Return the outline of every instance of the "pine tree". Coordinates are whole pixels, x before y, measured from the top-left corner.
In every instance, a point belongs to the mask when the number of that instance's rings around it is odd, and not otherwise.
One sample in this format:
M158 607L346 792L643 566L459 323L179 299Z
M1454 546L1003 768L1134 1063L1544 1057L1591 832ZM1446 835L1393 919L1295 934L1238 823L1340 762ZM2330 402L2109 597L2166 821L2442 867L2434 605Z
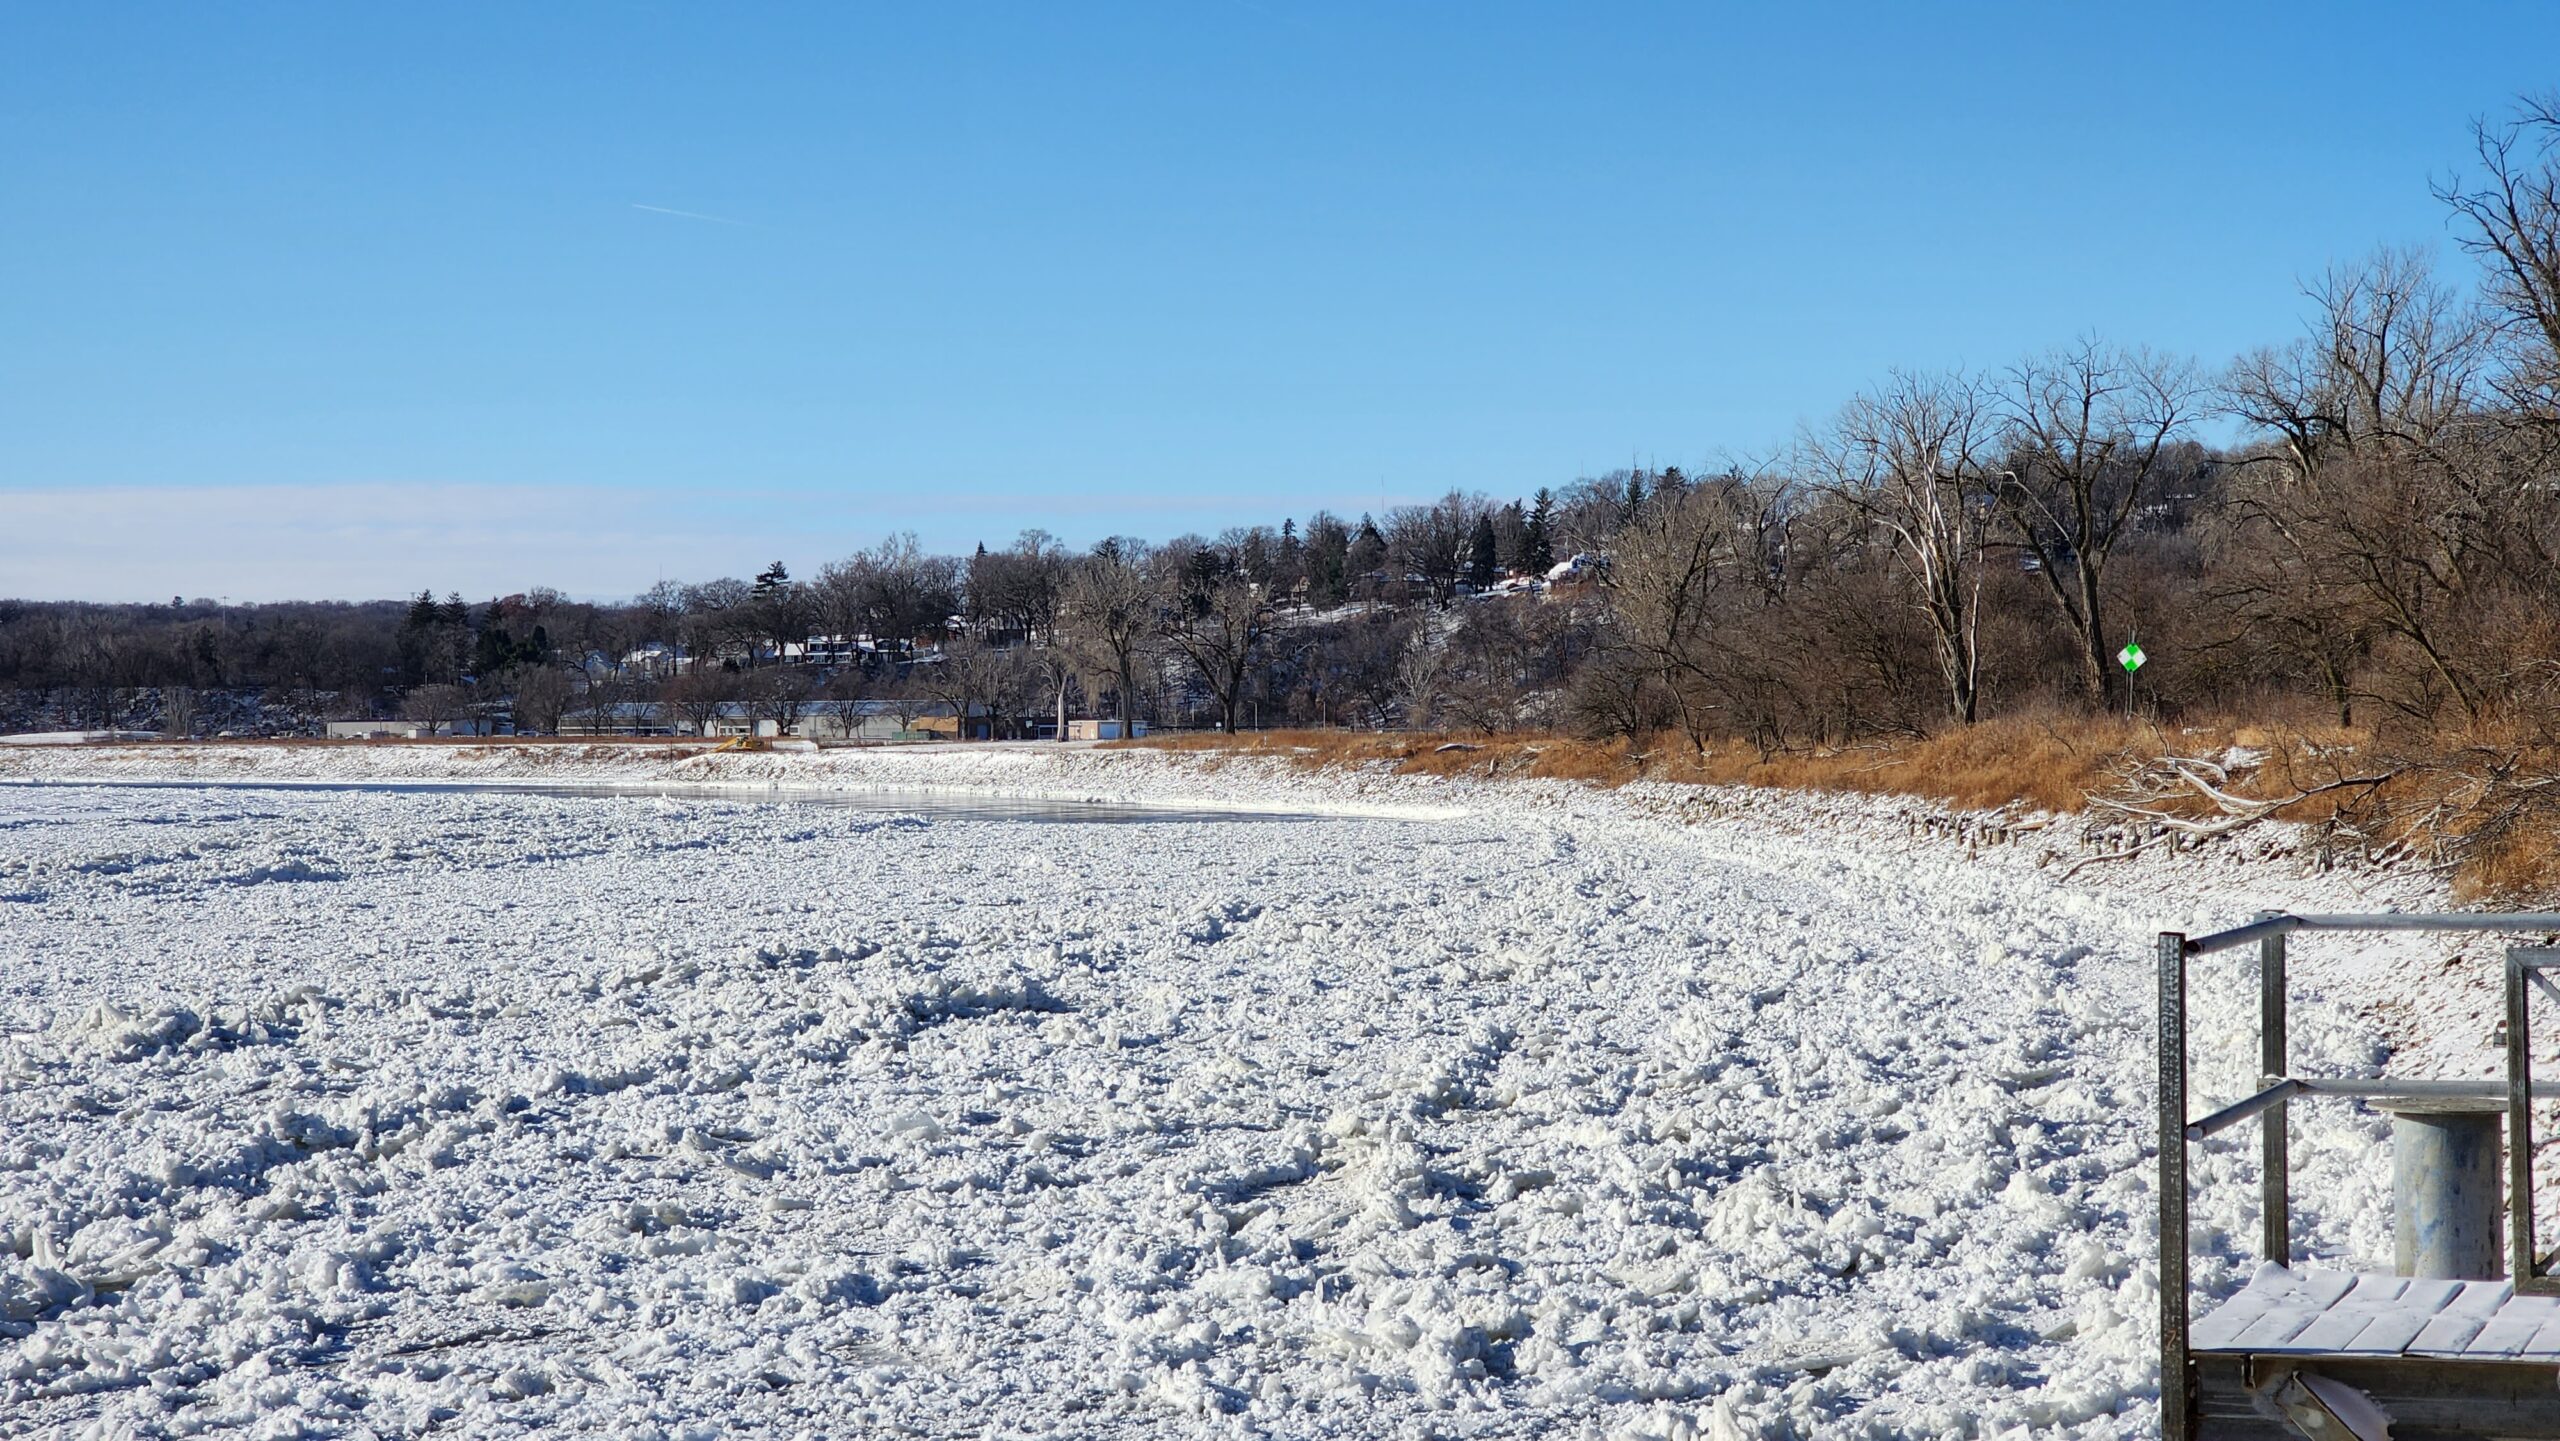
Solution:
M1319 606L1337 606L1347 599L1349 530L1339 519L1326 512L1318 512L1309 522L1306 539L1306 567L1310 583L1310 603Z
M1524 528L1522 547L1522 569L1533 575L1542 576L1554 566L1552 523L1554 502L1551 490L1542 487L1535 495Z
M1467 575L1468 583L1479 590L1490 588L1498 573L1498 543L1490 512L1478 512L1471 538Z
M1358 582L1383 570L1387 559L1387 550L1383 536L1370 516L1364 513L1357 531L1348 548L1346 558L1346 580L1356 586Z
M1497 542L1497 566L1502 573L1514 573L1525 569L1524 546L1526 523L1526 508L1516 499L1502 507L1493 515Z

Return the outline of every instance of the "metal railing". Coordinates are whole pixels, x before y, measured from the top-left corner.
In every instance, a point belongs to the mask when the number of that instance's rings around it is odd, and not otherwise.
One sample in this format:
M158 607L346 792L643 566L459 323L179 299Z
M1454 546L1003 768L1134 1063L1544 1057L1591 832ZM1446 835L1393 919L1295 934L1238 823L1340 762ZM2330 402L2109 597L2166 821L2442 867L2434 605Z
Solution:
M2530 1078L2525 1007L2526 978L2560 967L2560 950L2510 950L2507 971L2507 1077L2505 1081L2333 1079L2290 1075L2286 1031L2288 937L2298 932L2560 933L2560 914L2298 914L2268 912L2243 925L2197 938L2170 931L2159 935L2159 1203L2162 1433L2165 1441L2189 1441L2195 1390L2189 1347L2187 1146L2256 1117L2262 1121L2262 1253L2280 1266L2291 1264L2287 1109L2292 1098L2325 1095L2367 1100L2504 1101L2510 1138L2510 1270L2520 1290L2560 1291L2532 1262L2529 1102L2534 1097L2560 1097L2560 1083L2538 1084ZM2261 1091L2196 1120L2188 1116L2186 1001L2189 958L2254 945L2259 949Z

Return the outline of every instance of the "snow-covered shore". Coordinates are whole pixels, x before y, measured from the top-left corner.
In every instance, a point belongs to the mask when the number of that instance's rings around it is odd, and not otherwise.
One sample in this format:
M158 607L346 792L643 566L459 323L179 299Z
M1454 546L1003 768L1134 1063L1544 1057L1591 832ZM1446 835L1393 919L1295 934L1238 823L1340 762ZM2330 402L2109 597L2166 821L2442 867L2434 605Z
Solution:
M1290 784L1291 777L1251 765L1223 775L1198 765L1166 764L1162 753L1075 745L922 745L794 751L724 751L698 746L618 745L399 744L105 745L0 753L0 783L78 780L341 786L368 784L475 786L514 784L661 790L695 786L716 792L885 792L1077 802L1177 805L1192 809L1304 812L1407 818L1446 818L1460 809L1446 800L1417 796L1409 786L1373 786L1355 777L1326 777L1318 785Z
M2152 1429L2151 933L2219 927L2269 904L2340 909L2432 904L2414 878L2307 874L2284 851L2161 853L2066 874L2042 839L1982 848L1935 833L1909 802L1692 788L1444 781L1077 747L959 747L680 757L618 746L44 746L0 755L0 780L709 784L1014 795L1325 813L1324 818L1075 827L684 798L0 786L0 1431L183 1432L221 1426L498 1433L1277 1435L2136 1435ZM2297 1051L2337 1069L2377 1063L2382 1033L2467 1055L2470 991L2431 1007L2411 983L2445 943L2322 939L2294 1025ZM2387 1159L2370 1116L2298 1107L2298 1225L2316 1253L2352 1260L2387 1256ZM2255 1135L2245 1128L2198 1150L2202 1278L2225 1289L2245 1275ZM2238 964L2198 968L2199 1087L2239 1093L2253 995Z

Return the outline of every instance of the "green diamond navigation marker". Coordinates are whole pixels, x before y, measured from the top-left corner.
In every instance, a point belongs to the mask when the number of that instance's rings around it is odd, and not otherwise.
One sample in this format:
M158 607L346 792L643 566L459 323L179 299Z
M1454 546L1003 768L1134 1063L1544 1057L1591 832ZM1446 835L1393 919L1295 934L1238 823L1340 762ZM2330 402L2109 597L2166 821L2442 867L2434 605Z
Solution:
M2118 658L2125 671L2130 675L2136 672L2146 663L2147 658L2137 641L2126 645L2118 654Z

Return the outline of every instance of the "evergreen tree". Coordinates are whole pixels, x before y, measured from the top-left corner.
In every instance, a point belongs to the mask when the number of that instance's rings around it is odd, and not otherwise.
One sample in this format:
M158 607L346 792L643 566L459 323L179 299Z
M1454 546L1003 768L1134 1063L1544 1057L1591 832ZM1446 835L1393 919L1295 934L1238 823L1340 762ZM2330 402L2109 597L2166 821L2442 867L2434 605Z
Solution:
M1527 523L1525 506L1517 499L1500 508L1493 517L1497 543L1497 567L1502 573L1517 572L1525 569L1523 545Z
M1498 544L1491 513L1479 511L1470 541L1467 575L1468 583L1480 590L1490 587L1498 575Z
M1348 597L1349 575L1348 550L1351 538L1349 528L1338 518L1320 511L1309 520L1306 541L1306 566L1310 583L1310 603L1327 607L1340 605Z
M1387 560L1387 549L1384 538L1370 516L1364 513L1357 532L1349 544L1346 556L1346 580L1354 585L1383 571Z
M1523 531L1521 568L1533 575L1542 576L1557 563L1553 550L1553 521L1554 499L1551 490L1542 487L1535 495Z
M1205 591L1216 583L1228 570L1226 558L1213 547L1202 546L1193 550L1187 564L1188 581L1195 593Z
M1273 588L1285 595L1305 573L1305 553L1293 518L1284 518L1272 565Z
M500 603L493 599L482 612L481 621L471 645L471 668L474 676L493 677L512 665L517 658L513 638L502 623Z

